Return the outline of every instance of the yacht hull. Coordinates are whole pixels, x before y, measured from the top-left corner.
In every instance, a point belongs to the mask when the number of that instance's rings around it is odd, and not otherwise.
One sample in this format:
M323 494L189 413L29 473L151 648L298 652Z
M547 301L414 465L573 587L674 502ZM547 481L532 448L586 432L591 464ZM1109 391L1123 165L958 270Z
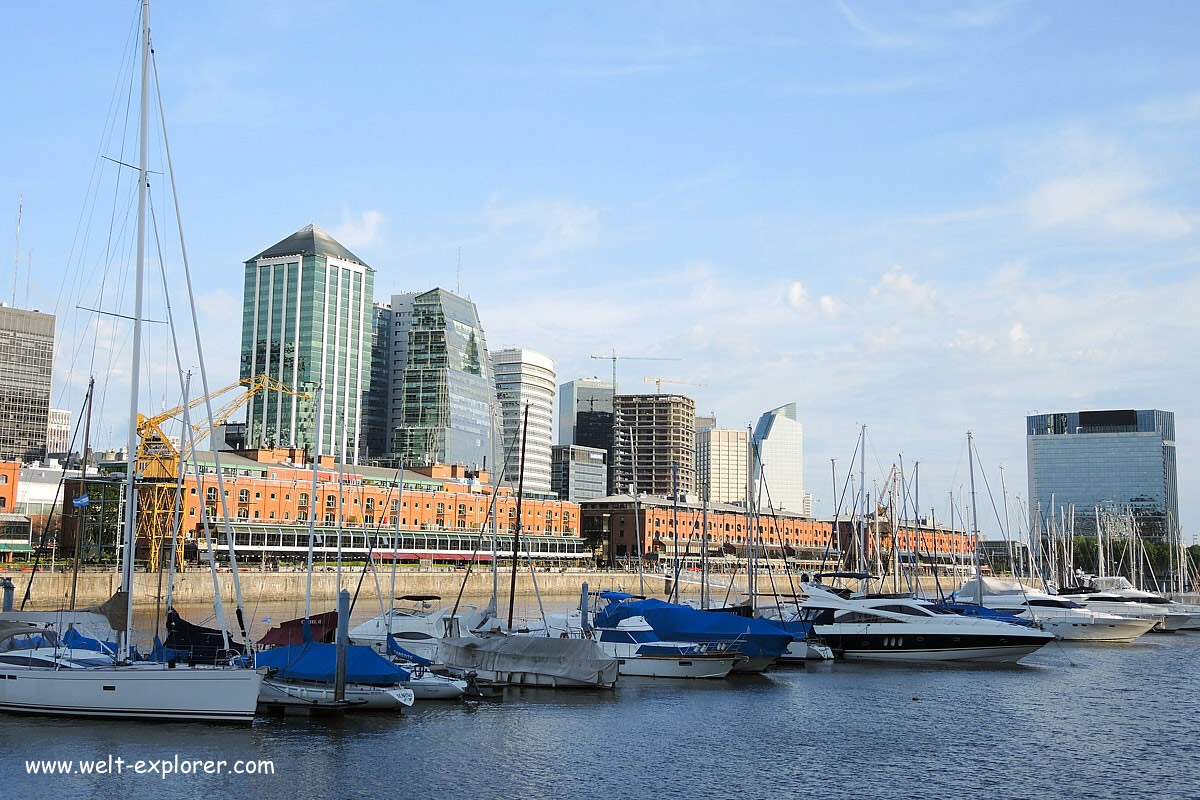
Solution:
M710 655L676 656L642 655L618 658L618 667L620 675L660 678L718 679L726 677L734 667L740 657L729 655L714 656Z
M26 713L84 717L249 722L253 719L263 678L259 672L246 669L167 667L163 665L141 665L66 669L24 668L10 664L0 664L0 710Z
M994 663L1014 663L1039 649L1054 638L1047 636L1026 636L984 637L968 635L940 635L906 636L875 634L837 634L821 633L822 637L836 654L847 660L863 660L893 662L919 662L942 661Z
M1090 622L1061 618L1039 617L1038 620L1045 630L1061 640L1068 641L1122 643L1129 643L1151 630L1155 624L1155 620L1129 619Z
M271 706L277 704L292 705L298 702L305 702L317 705L332 703L335 699L335 691L332 685L311 682L265 679L262 684L257 702L265 706ZM384 710L397 711L414 703L413 691L404 688L382 687L358 684L347 684L344 693L344 700L351 710Z

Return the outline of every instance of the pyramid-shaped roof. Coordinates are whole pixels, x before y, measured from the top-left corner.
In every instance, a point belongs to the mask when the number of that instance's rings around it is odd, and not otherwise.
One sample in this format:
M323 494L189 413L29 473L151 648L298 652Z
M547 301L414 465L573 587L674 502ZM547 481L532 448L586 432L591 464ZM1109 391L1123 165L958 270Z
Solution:
M252 260L289 255L301 255L330 256L365 265L363 261L318 226L314 224L310 224L256 255Z

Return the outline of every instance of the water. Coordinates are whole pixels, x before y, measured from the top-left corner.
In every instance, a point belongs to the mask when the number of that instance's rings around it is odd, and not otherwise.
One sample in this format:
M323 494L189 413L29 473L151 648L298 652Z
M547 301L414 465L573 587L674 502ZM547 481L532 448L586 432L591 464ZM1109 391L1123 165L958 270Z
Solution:
M706 798L854 797L859 798L1087 798L1200 797L1200 727L1195 696L1200 634L1151 635L1127 646L1051 645L1014 667L908 666L837 663L785 669L720 681L675 681L624 678L613 691L509 690L502 702L421 703L401 715L359 715L338 721L264 717L248 727L42 719L0 715L0 761L13 797L32 789L56 797L200 798L232 796L394 798ZM273 759L274 776L25 776L24 759L172 758L177 752L183 759Z

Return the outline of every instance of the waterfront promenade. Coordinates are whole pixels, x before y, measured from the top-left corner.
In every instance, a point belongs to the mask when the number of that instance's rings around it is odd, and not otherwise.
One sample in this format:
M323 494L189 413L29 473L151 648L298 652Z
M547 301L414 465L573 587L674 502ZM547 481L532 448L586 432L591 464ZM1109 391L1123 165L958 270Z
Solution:
M567 569L536 572L537 592L546 597L578 597L582 583L587 582L591 591L618 589L638 593L639 579L637 572ZM246 603L291 601L305 596L306 572L242 569L239 574ZM417 570L407 569L397 572L396 595L417 594L454 598L463 584L463 570ZM34 582L29 606L31 610L62 608L69 600L72 575L68 572L39 572ZM207 569L193 568L175 575L174 598L179 605L211 603L213 596L212 576ZM111 571L89 571L78 574L76 606L85 607L102 603L116 592L120 577ZM160 595L165 597L167 573L135 573L133 600L135 604L153 604ZM331 566L328 571L318 568L313 575L313 598L321 600L335 600L338 588L336 571ZM471 597L490 596L493 576L488 568L472 571L463 595ZM671 591L671 576L647 572L644 579L646 595L664 597ZM11 578L16 586L16 601L19 605L31 573L27 571L0 571L0 578ZM711 576L713 602L723 602L731 575L718 573ZM523 598L535 596L534 584L528 569L519 571L515 593ZM360 583L361 567L345 567L342 574L341 586L353 593ZM217 573L222 597L234 597L233 574L226 569ZM373 601L377 596L374 578L369 572L361 583L360 596ZM681 580L681 593L689 597L699 595L699 584L686 577ZM380 589L386 598L391 586L391 572L385 567L378 572ZM745 584L745 574L738 574L729 601L736 601ZM920 582L923 594L937 595L934 579L925 576ZM787 576L775 576L780 595L791 594ZM500 593L507 596L510 578L507 570L500 571ZM767 575L759 575L760 592L770 591ZM942 591L950 592L958 584L942 579Z

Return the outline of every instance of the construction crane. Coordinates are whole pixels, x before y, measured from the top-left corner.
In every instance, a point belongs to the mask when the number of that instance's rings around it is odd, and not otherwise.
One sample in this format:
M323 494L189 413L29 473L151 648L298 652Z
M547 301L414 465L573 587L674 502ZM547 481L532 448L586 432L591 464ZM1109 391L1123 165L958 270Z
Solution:
M181 458L191 454L191 443L205 440L214 428L225 423L234 413L262 391L273 391L307 400L309 395L297 391L264 374L251 379L244 379L223 387L210 394L150 417L139 414L137 429L139 440L136 469L139 477L137 524L138 534L149 544L149 562L152 570L161 569L161 556L164 542L172 536L178 491L179 466ZM168 420L182 416L185 409L189 410L238 388L246 389L214 411L213 417L191 425L191 437L184 436L178 449L161 428ZM177 568L183 570L183 550L179 548L175 554Z
M707 384L693 383L668 378L658 377L659 378L644 377L644 382L648 384L652 382L656 384L656 393L661 394L662 384L667 383L699 387L703 387Z
M614 394L616 393L617 387L617 382L616 377L618 360L644 360L667 361L680 361L680 358L670 357L647 357L620 355L614 349L610 355L591 355L591 359L608 360L612 361L612 382Z

